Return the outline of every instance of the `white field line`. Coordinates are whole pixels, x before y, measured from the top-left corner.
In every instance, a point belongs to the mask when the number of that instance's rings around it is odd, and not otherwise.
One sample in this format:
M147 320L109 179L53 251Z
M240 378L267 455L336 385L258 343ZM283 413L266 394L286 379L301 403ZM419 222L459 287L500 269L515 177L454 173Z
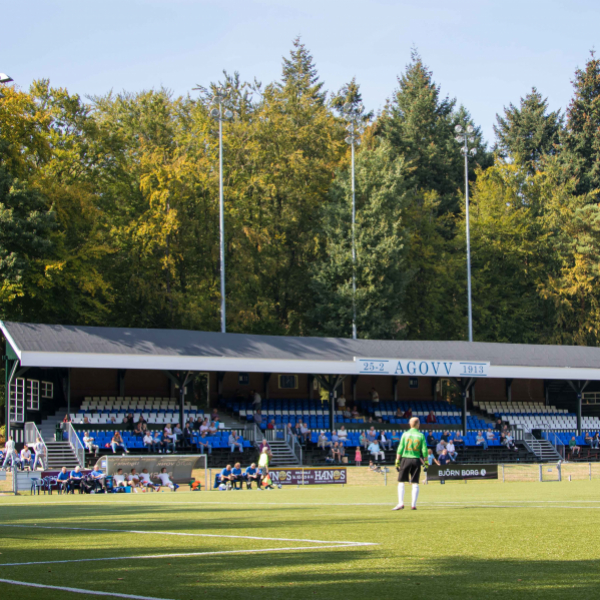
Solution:
M349 548L376 545L371 543L355 543L339 544L333 545L326 545L299 547L267 548L265 549L249 549L226 551L220 551L198 552L150 555L111 557L91 558L81 559L50 561L22 562L23 563L1 563L0 567L15 566L45 565L50 564L77 563L103 561L126 560L160 559L169 558L190 557L216 555L256 553L312 550L316 549Z
M45 526L17 524L0 524L0 527L29 528L36 529L66 530L73 531L107 532L116 533L128 533L150 535L167 535L178 536L201 537L238 539L248 539L266 541L275 541L296 542L324 544L363 545L378 545L373 543L369 543L342 541L330 541L307 539L280 538L268 537L244 536L213 534L176 532L152 531L99 528L68 527L60 526Z
M88 595L107 596L123 598L134 600L168 600L166 599L161 599L153 597L126 594L114 592L105 592L88 590L84 589L58 586L47 585L34 583L24 582L6 579L0 579L0 583L30 587L64 591Z

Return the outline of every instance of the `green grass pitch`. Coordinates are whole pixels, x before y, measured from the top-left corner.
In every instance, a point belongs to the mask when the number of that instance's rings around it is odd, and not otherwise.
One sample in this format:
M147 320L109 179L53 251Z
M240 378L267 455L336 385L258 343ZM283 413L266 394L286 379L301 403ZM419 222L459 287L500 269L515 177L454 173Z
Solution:
M329 487L285 488L281 490L79 496L0 497L0 579L149 598L184 600L206 598L313 599L422 598L593 598L600 592L600 481L552 483L516 483L422 484L418 510L390 511L396 503L396 487ZM0 600L51 600L109 596L21 586L0 582Z

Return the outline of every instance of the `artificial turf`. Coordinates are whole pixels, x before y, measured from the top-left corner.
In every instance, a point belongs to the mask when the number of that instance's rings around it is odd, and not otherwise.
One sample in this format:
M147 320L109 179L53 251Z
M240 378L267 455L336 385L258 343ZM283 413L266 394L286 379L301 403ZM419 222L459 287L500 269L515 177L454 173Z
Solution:
M285 488L280 490L76 496L0 497L0 578L20 581L177 600L217 597L235 600L250 597L262 599L447 598L589 598L600 592L600 481L576 481L557 483L516 483L438 484L422 485L418 511L390 511L396 501L396 487L329 487ZM0 583L0 600L85 598L83 594ZM265 553L242 553L11 566L1 566L10 563L268 549ZM305 549L315 543L289 540L368 542L378 545ZM193 533L285 539L270 540L223 537L171 536L159 532ZM129 529L157 534L126 533ZM119 530L89 531L76 528Z

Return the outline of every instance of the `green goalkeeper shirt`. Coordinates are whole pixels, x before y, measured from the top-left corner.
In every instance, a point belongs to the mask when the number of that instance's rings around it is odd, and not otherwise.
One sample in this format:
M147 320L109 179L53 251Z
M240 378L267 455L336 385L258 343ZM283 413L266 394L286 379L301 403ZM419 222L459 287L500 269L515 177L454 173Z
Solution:
M397 454L399 458L427 458L427 447L425 435L415 428L410 429L404 433L398 446Z

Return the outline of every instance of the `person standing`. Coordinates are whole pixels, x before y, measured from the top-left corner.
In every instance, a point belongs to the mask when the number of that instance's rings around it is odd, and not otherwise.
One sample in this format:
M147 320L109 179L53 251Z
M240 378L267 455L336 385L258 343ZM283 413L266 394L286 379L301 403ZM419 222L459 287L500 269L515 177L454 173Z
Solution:
M44 470L46 461L46 448L40 437L37 437L34 446L35 456L33 465L32 469L34 472L37 468L38 462L41 467L42 471Z
M403 435L397 450L396 467L399 473L398 480L398 505L391 510L400 510L404 508L404 491L405 483L412 483L412 499L411 506L412 510L416 510L416 505L419 493L419 481L421 469L428 454L425 436L419 431L420 421L416 416L410 419L410 429Z
M5 456L4 461L2 465L2 469L7 469L7 465L13 468L18 458L16 455L15 447L15 443L12 436L9 437L5 444Z

